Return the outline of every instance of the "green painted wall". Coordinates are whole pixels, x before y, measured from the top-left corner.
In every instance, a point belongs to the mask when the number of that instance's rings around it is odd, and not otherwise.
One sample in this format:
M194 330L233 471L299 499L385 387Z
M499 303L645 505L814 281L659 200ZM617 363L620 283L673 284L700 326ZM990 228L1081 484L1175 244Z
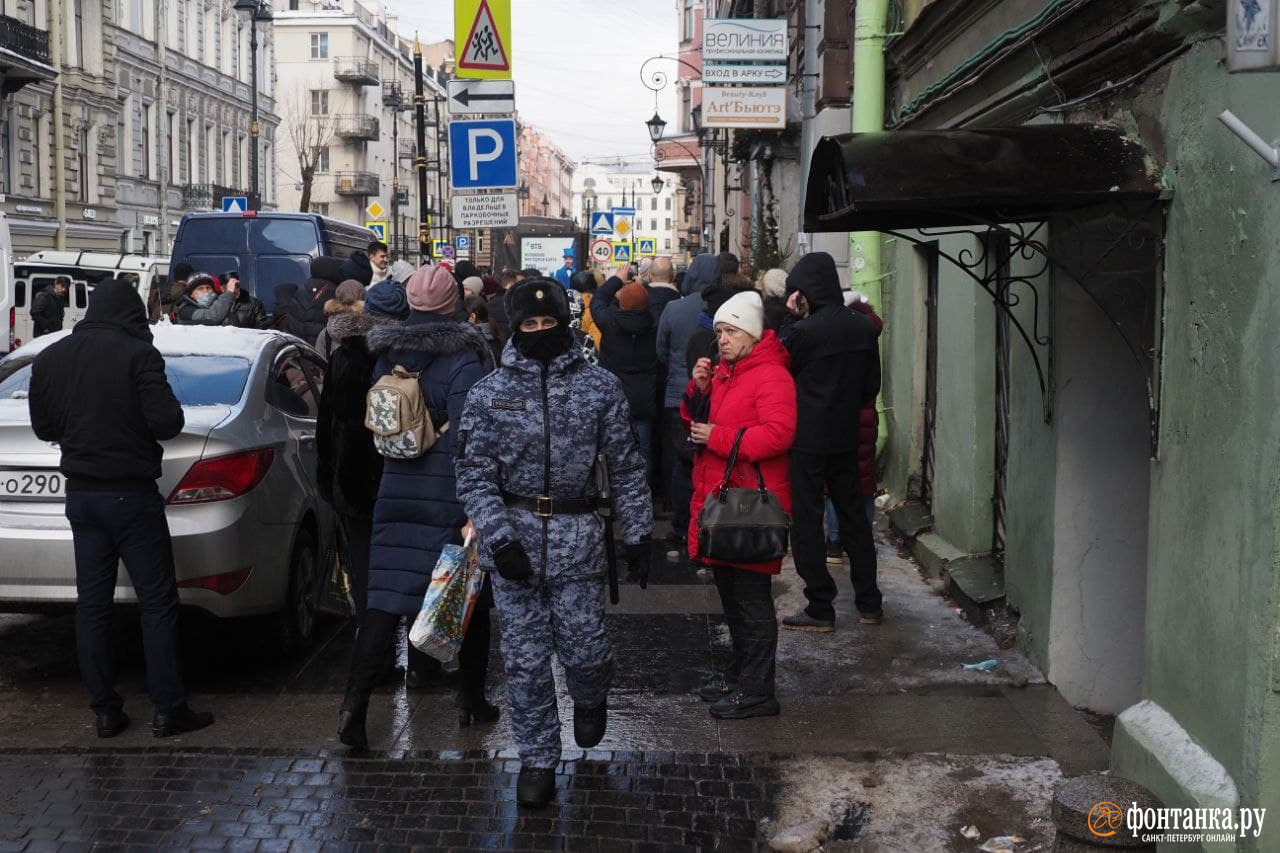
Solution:
M938 393L933 513L936 533L953 546L967 553L989 552L992 540L992 500L994 477L994 311L991 299L971 278L944 259L939 268ZM947 237L941 243L943 251L955 257L981 251L976 240L968 237Z
M1006 508L1006 548L1004 564L1007 602L1020 612L1019 646L1043 670L1047 670L1054 542L1055 426L1044 423L1042 398L1031 352L1023 340L1015 335L1010 347L1010 424ZM1034 300L1024 297L1013 313L1032 334ZM1015 275L1034 275L1040 265L1018 257L1010 263ZM1051 276L1047 271L1036 279L1042 295L1051 296ZM1040 305L1042 329L1048 327L1049 303L1044 299ZM1045 353L1039 352L1041 360L1046 362Z
M1160 130L1143 134L1149 147L1167 152L1167 173L1176 193L1168 217L1161 451L1153 472L1150 516L1145 695L1166 709L1235 778L1244 804L1280 809L1280 787L1277 783L1277 700L1273 688L1277 618L1277 481L1280 471L1280 356L1276 329L1280 314L1280 185L1270 183L1267 166L1215 120L1216 113L1228 107L1268 138L1280 134L1279 74L1228 75L1221 40L1198 45L1174 64L1167 81L1153 80L1133 100L1135 125ZM1143 766L1133 744L1118 737L1113 761L1119 771Z
M918 384L915 373L923 370L924 314L924 285L921 279L923 267L919 250L907 241L889 237L883 253L885 280L883 290L883 308L877 306L885 323L881 338L883 395L886 411L882 429L888 437L881 459L881 483L896 500L906 499L909 491L909 478L919 473L921 448L919 442L923 393L923 373Z

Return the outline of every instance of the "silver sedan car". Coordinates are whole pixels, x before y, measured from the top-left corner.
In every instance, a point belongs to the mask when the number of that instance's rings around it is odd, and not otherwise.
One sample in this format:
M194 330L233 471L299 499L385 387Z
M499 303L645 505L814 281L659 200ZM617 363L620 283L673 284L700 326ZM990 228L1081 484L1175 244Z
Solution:
M159 490L166 498L181 602L220 617L276 614L283 648L294 653L306 647L314 631L327 560L321 556L335 552L335 518L316 488L316 419L325 363L315 351L297 339L275 331L160 325L153 327L156 345L165 359L168 379L184 409L186 425L181 435L165 443ZM32 361L44 347L69 332L41 337L0 360L0 608L8 610L39 609L76 602L76 583L71 530L64 513L64 480L58 472L59 449L37 438L31 428L27 400ZM123 570L116 591L117 602L137 600Z

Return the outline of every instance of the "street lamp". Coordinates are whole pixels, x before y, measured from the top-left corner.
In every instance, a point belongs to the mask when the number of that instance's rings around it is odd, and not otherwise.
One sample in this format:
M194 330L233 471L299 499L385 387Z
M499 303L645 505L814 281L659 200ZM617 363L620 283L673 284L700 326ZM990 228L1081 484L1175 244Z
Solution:
M656 143L662 138L666 123L655 110L653 117L645 122L652 142Z
M550 203L549 198L545 193L541 204L543 211L544 218L548 216L548 211Z
M251 35L250 48L251 70L251 115L250 134L251 138L250 159L250 204L253 209L260 208L259 187L259 138L260 130L258 116L257 49L258 45L256 24L260 21L271 21L273 17L267 0L236 0L233 7L237 11L249 14Z
M650 182L655 195L659 195L666 184L660 176L655 174L654 178Z

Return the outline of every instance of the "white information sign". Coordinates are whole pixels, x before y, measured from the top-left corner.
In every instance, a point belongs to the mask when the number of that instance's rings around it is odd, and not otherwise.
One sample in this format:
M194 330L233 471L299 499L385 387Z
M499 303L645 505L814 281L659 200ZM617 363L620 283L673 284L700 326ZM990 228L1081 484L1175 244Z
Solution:
M787 83L788 76L787 65L717 65L703 64L702 81L706 84L740 84L763 85L779 85Z
M518 201L516 192L464 194L454 192L452 199L453 227L460 229L476 230L493 228L512 227L518 225Z
M731 88L717 87L708 87L703 89L703 126L711 128L737 128L784 129L786 122L786 87Z
M704 21L702 62L739 61L784 62L788 59L788 22L784 19L733 19L709 18Z
M575 246L575 237L522 237L521 242L521 267L525 269L534 268L549 276L563 266L565 250L573 250Z

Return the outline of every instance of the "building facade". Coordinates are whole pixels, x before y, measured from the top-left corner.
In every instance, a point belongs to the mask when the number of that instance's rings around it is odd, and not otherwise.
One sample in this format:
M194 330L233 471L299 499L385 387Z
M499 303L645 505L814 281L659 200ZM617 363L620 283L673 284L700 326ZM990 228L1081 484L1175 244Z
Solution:
M49 78L36 80L4 99L0 123L0 191L18 255L54 247L167 254L178 221L184 212L213 209L224 194L247 195L249 165L251 80L249 17L234 10L232 0L123 0L95 3L84 0L7 0L3 30L12 38L48 43ZM272 41L269 29L259 24L258 61L261 195L264 206L271 206L274 198L268 178L274 174L276 119L271 68Z
M420 218L414 102L415 90L413 42L399 33L395 17L387 15L382 5L353 0L323 4L276 0L274 21L284 150L276 162L281 209L304 209L354 223L382 222L395 256L417 256ZM431 237L447 240L448 217L447 138L442 116L447 64L435 69L424 59L428 182L426 199ZM386 211L376 219L367 210L375 201Z
M615 207L632 207L636 209L635 222L636 238L654 238L657 256L670 256L678 266L687 262L689 219L682 216L685 193L678 179L669 174L660 174L644 166L608 165L585 163L578 166L573 175L573 218L580 229L589 230L592 211L609 211ZM655 193L653 180L656 176L662 179L661 188Z
M564 221L573 219L575 215L573 201L575 164L549 137L528 123L520 122L518 127L519 173L521 182L519 211L521 217L539 217Z

